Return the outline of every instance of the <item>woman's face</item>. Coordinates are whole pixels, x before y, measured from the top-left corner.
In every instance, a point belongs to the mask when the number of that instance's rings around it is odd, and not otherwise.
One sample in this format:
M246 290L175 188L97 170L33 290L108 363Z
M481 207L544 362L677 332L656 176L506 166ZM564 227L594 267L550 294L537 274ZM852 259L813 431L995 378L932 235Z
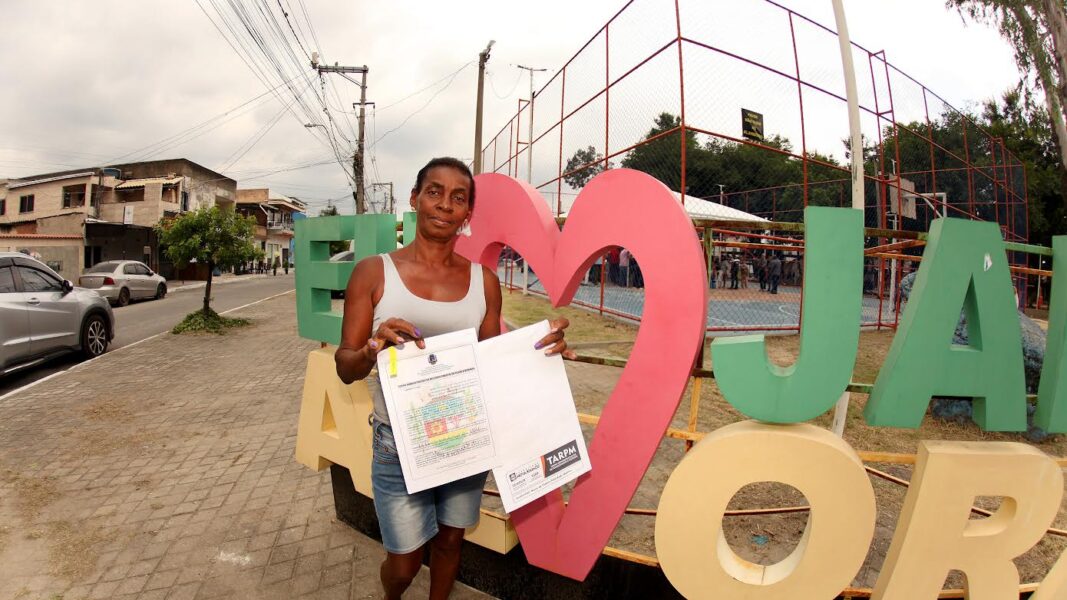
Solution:
M471 181L463 172L449 166L441 166L430 169L426 174L420 190L412 192L410 200L411 206L416 212L419 231L427 238L445 240L455 237L458 229L470 218L471 210L469 200Z

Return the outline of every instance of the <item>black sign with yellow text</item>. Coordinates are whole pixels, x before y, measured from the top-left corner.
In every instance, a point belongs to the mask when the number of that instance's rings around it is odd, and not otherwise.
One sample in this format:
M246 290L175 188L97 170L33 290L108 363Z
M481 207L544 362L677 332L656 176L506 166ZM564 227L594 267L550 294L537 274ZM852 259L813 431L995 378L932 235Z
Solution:
M742 134L745 139L758 142L764 142L764 129L763 114L746 109L742 109Z

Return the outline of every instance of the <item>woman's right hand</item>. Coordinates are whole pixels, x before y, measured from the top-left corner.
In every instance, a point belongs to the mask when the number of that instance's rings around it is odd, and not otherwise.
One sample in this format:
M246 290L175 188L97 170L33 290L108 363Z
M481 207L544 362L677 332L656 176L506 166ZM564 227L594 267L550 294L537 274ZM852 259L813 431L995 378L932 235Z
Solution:
M402 349L406 341L414 341L419 349L425 349L425 344L421 332L411 323L402 319L390 318L383 321L369 339L367 343L369 353L372 358L387 347L392 346Z

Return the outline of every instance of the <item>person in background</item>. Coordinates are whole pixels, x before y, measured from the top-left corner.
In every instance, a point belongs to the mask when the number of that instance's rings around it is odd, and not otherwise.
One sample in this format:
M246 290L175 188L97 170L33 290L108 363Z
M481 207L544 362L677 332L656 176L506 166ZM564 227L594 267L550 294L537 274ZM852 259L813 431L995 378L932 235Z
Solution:
M739 275L740 289L747 289L748 281L750 273L749 269L750 265L745 261L741 260L739 264Z
M620 253L619 267L621 271L621 277L624 287L628 287L632 284L630 268L631 256L630 251L624 248Z
M782 270L782 262L777 252L768 263L768 269L770 282L769 289L770 293L774 294L778 294L778 286L781 278Z
M759 255L756 265L756 272L759 282L761 291L766 290L767 278L767 260L765 251Z

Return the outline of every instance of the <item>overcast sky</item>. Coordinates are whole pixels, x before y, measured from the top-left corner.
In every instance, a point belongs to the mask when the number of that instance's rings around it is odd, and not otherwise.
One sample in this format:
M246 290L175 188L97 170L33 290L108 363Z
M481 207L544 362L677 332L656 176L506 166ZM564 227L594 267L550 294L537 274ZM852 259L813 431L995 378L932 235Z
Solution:
M217 12L238 23L228 2L101 0L92 2L19 0L5 2L5 35L0 37L0 114L4 124L0 148L0 176L11 177L132 160L184 157L237 178L239 188L264 187L308 200L314 214L331 200L345 212L352 212L351 189L322 128L304 128L309 118L292 99L299 92L320 123L329 123L315 94L323 92L303 53L317 50L328 64L368 65L368 100L377 103L367 114L368 182L392 182L403 204L419 167L434 155L472 159L477 55L490 39L496 40L488 67L485 97L485 142L508 122L519 98L528 96L529 79L515 64L550 69L534 78L539 89L625 2L539 0L535 2L339 2L332 0L245 0L253 19L270 8L290 46L270 45L293 82L270 92L282 79L273 71L259 78L228 43L239 44ZM871 50L885 49L890 62L960 108L998 95L1019 80L1010 49L990 27L965 23L938 0L845 0L852 40ZM772 63L787 45L788 23L753 15L784 13L760 0L695 0L681 3L685 34ZM697 116L701 102L734 116L738 103L764 100L770 133L776 113L794 111L795 89L775 81L753 101L736 99L759 89L762 83L710 65L686 77L687 99ZM631 9L644 30L611 37L613 57L657 44L659 29L674 27L674 16L657 9L674 3L664 0L637 0ZM358 85L330 74L325 92L335 126L333 137L340 153L348 154L356 134L352 103L360 97ZM802 72L832 79L841 75L837 47L815 41L801 45ZM612 137L625 139L650 129L647 116L661 107L653 94L634 101L629 121L612 105L613 125L633 131ZM825 145L848 135L842 114L810 100L807 131L827 131ZM785 6L833 28L830 0L778 0ZM900 91L898 112L914 111L917 100ZM568 95L583 85L574 75L567 83ZM857 66L869 84L871 74L865 61ZM596 124L581 134L598 137ZM279 3L289 14L289 23L280 15ZM290 25L305 47L294 43Z

